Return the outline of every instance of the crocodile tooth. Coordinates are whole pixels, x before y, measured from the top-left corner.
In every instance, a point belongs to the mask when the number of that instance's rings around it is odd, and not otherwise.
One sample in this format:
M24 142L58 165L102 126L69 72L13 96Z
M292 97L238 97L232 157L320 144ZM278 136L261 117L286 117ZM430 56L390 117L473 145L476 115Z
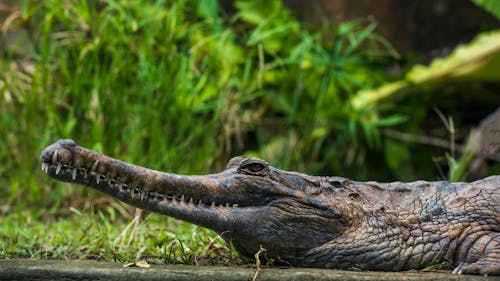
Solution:
M226 203L225 206L228 207L229 207L229 203Z
M145 192L143 192L145 191L141 192L140 199L142 202L144 200L145 196Z
M73 168L72 173L72 179L75 180L77 175L77 169L75 168Z
M211 207L215 207L215 202L213 201L212 200Z
M184 194L182 194L180 198L180 201L183 202L184 202L185 198Z
M62 164L58 163L56 170L56 174L57 176L60 172L62 167Z
M234 204L231 206L235 207L238 207L238 204Z
M43 170L46 174L48 172L49 164L44 162L43 164L42 162L42 172Z
M199 200L198 203L199 207L200 206L203 204L202 200Z
M192 199L194 198L190 198L189 203L191 203L192 204L194 200Z
M55 164L57 161L57 152L58 154L57 150L54 150L52 157L52 164Z
M173 195L172 196L172 201L175 202L176 202L176 198L175 194Z
M97 168L97 166L99 162L99 160L96 160L92 166L90 171L93 172L95 172Z
M96 183L99 184L100 182L100 175L98 174L96 174Z

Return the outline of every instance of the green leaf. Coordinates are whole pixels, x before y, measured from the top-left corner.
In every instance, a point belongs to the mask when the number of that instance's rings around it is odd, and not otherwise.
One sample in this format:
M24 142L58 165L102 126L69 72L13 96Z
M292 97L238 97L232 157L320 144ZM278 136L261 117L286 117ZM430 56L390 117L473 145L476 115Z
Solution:
M464 152L458 160L458 161L450 156L448 154L447 156L449 167L449 181L452 182L466 181L467 170L468 166L474 155L473 151L468 150L467 146Z
M465 81L469 80L482 81L498 81L500 78L500 30L479 34L471 43L459 46L447 57L435 59L429 66L417 65L410 70L407 75L407 80L415 84L434 83L441 83L455 81Z
M500 1L496 0L472 0L475 4L481 7L485 10L489 12L499 19L500 19Z
M359 47L359 45L365 41L373 32L373 31L376 27L376 23L371 23L365 28L360 32L349 34L350 44L346 49L344 52L345 55L348 55L352 53L352 51Z
M453 82L476 81L496 81L500 80L500 30L490 31L477 35L472 42L459 46L449 55L445 57L436 59L429 65L416 65L407 73L405 79L384 84L376 89L367 90L363 89L358 91L351 100L353 107L357 109L375 106L385 100L390 99L395 99L399 93L404 94L408 93L410 88L421 86L437 86Z
M265 41L266 39L278 37L278 39L280 35L284 35L290 32L296 32L299 28L298 29L298 24L294 22L290 22L292 23L285 24L271 29L265 29L261 27L257 29L251 34L249 40L248 38L247 44L250 46L256 45L261 42Z
M392 126L403 123L408 120L408 117L404 115L396 114L391 116L376 120L373 124L379 127L383 127Z

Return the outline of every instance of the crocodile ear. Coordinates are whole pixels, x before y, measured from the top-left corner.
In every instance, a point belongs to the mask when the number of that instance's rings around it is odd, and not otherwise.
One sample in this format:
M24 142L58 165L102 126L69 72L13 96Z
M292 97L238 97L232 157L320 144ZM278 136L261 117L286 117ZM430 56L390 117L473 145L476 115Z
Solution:
M256 158L247 158L246 160L242 162L238 168L238 173L239 173L258 176L263 176L267 175L269 171L269 167L267 163L263 160Z
M348 194L348 198L353 201L357 201L361 200L361 197L359 193L355 192L352 192Z

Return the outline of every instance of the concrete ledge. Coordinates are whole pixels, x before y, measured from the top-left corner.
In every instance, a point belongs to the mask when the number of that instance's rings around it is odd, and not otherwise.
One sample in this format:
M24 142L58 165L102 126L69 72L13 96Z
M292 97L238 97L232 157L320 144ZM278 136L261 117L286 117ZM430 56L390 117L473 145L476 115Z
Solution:
M91 261L74 260L70 261L48 260L0 260L0 280L131 280L135 281L148 280L214 280L218 281L233 280L252 280L256 269L247 267L197 266L175 265L153 265L149 268L125 267L121 264ZM443 281L452 280L500 280L500 277L464 276L457 276L447 272L434 273L414 272L393 273L379 272L361 272L303 268L284 269L280 268L264 268L259 273L257 280L341 280L345 281L370 280L383 280L387 281L398 280L439 280Z

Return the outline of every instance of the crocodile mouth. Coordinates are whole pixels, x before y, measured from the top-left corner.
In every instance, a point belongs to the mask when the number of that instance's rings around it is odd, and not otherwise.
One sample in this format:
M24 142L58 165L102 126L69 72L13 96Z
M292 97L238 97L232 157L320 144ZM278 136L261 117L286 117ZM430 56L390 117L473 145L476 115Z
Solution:
M204 196L196 196L192 190L188 190L182 191L183 187L174 189L166 188L147 187L135 181L128 182L119 176L114 176L99 168L102 164L99 159L94 160L90 167L76 165L73 161L67 161L67 154L72 152L63 147L50 151L49 147L43 151L41 156L42 162L41 168L44 173L55 179L66 182L75 183L91 187L98 190L116 197L121 200L131 203L136 203L141 206L150 205L165 205L192 208L233 208L251 206L248 202L238 202L224 201ZM179 180L188 179L191 177L172 174L165 174L164 178L167 180ZM147 171L147 173L162 173L141 167L141 170ZM122 163L124 167L133 166L114 159L112 160ZM199 184L192 184L195 188L199 188ZM73 154L72 158L77 158Z

